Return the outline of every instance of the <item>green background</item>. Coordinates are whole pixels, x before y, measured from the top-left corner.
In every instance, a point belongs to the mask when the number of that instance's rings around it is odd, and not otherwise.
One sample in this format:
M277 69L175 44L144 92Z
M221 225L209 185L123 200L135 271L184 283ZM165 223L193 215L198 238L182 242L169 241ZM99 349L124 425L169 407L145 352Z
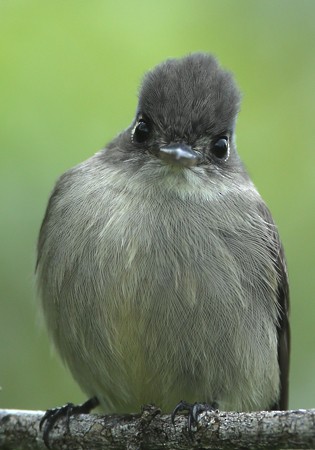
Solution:
M193 51L207 51L216 54L223 65L233 71L243 93L243 104L237 127L238 149L257 187L268 204L279 227L287 255L291 285L292 346L290 404L292 408L315 407L315 266L314 262L315 188L315 154L314 150L315 104L315 2L304 0L217 0L160 0L156 2L133 1L71 0L38 1L32 0L0 0L0 222L1 226L0 285L0 407L34 409L52 407L69 401L80 402L85 398L51 349L44 327L40 323L33 275L37 235L49 194L57 177L68 168L89 157L131 122L136 107L138 86L144 72L165 58L183 55Z

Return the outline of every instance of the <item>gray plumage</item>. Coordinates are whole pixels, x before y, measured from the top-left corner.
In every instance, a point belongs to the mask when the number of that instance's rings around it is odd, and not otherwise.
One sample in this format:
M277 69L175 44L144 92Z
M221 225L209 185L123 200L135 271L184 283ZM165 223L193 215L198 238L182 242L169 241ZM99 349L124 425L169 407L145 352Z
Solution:
M90 396L96 396L107 412L136 412L143 403L155 403L166 412L172 410L179 400L217 402L220 409L245 411L287 407L288 357L289 353L288 288L284 257L277 230L268 210L246 172L236 152L234 129L240 96L231 74L223 70L211 55L194 54L181 59L167 60L145 76L139 98L139 103L135 121L103 150L61 176L51 196L40 233L38 245L37 280L48 330L59 353L81 387ZM198 156L192 162L187 159L190 154Z

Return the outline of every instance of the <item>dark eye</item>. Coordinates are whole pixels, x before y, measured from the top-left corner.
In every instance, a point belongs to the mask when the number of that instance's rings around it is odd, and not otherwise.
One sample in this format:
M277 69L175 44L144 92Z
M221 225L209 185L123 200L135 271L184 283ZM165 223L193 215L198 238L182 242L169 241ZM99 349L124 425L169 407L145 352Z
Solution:
M142 119L140 119L136 125L133 132L132 138L134 142L138 143L142 143L146 141L149 138L151 130L151 126L150 126L149 122Z
M211 150L215 157L222 160L227 160L229 156L229 142L227 137L219 137L213 144Z

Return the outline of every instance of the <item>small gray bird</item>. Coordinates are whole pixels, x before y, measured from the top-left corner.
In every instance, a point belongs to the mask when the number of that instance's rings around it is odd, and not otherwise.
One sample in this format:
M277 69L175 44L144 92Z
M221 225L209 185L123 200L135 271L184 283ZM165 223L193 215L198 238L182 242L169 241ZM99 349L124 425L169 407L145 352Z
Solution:
M45 318L53 343L75 379L91 400L85 403L86 411L100 402L106 412L136 412L142 404L155 403L166 412L172 411L179 401L216 403L221 410L249 411L267 409L286 409L288 396L289 331L288 314L289 293L286 267L282 245L270 213L247 173L237 153L235 141L235 124L240 102L240 94L230 73L221 68L214 57L206 54L193 54L180 59L168 59L145 76L140 93L136 115L131 125L102 150L61 176L52 192L40 232L38 244L37 279Z

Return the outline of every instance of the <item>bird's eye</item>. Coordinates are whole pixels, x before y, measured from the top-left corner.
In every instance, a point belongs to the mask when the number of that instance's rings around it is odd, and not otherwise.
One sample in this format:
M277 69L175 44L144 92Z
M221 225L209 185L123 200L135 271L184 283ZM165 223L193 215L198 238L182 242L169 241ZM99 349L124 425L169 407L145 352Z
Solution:
M213 144L211 150L215 157L221 160L227 160L229 156L229 143L228 138L224 136L217 139Z
M142 143L146 141L149 138L151 130L151 127L148 121L143 120L145 119L140 119L136 125L133 132L132 138L134 142L138 143Z

